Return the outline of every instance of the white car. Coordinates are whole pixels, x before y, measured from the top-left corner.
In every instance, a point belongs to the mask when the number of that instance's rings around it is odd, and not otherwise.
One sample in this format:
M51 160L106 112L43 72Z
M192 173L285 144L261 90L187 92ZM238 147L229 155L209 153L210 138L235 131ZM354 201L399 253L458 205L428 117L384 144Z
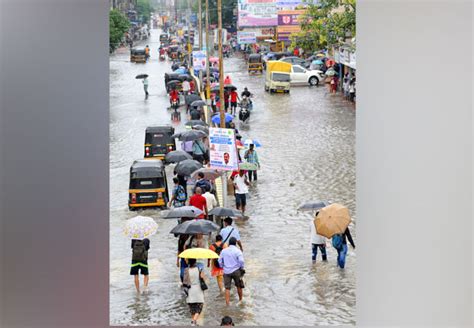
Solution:
M308 70L298 65L293 65L292 70L290 75L291 77L291 85L302 84L308 84L311 86L317 86L319 83L324 81L325 77L323 72L318 70Z

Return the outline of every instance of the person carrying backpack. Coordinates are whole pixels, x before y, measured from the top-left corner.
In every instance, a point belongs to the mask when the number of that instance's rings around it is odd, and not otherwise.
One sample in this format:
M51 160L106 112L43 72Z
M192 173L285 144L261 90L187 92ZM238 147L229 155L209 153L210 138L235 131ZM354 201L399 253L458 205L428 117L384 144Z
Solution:
M185 206L186 201L187 197L186 192L183 186L179 183L179 179L176 177L173 178L174 186L173 191L171 199L168 204L168 207L171 207L172 204L175 208Z
M132 262L131 266L130 275L133 275L136 289L138 293L140 293L139 272L144 276L144 288L146 291L148 284L149 280L148 259L148 251L150 248L150 240L146 238L142 240L136 239L132 239L131 243L132 253Z
M337 250L338 254L337 259L337 264L342 270L345 266L346 257L348 248L347 247L347 241L348 239L351 245L355 250L355 245L349 230L347 227L343 234L337 234L332 237L332 243L333 247Z
M211 267L211 275L212 277L216 277L217 283L220 291L223 292L225 291L223 282L223 278L224 272L218 261L218 259L214 259L210 260L209 258L208 263L208 267L212 266ZM223 249L227 247L221 235L217 235L215 243L211 244L209 248L211 250L215 252L219 255ZM229 233L228 238L230 235Z

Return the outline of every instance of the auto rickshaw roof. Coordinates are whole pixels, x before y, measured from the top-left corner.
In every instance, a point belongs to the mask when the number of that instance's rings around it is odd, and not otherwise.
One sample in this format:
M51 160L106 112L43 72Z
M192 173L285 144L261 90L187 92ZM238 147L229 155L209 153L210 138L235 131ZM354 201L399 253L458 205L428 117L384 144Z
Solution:
M262 57L260 54L251 54L250 56L249 54L248 60L251 61L261 61Z
M164 165L162 161L158 159L151 159L149 160L137 160L131 165L130 171L132 178L142 178L163 177L164 175Z
M174 129L171 125L167 125L165 126L161 126L147 127L146 129L146 133L152 133L169 132L174 133Z

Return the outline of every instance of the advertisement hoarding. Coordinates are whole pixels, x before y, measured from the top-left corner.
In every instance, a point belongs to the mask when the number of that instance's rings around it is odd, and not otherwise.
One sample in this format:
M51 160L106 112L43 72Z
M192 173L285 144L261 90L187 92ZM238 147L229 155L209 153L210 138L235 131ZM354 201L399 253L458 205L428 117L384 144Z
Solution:
M291 34L297 33L301 31L299 24L299 16L305 13L305 10L285 10L278 12L278 28L277 26L278 41L285 41L290 39Z
M237 150L235 142L235 129L211 128L209 129L210 161L210 167L213 169L228 171L234 171L238 169L238 161Z
M256 43L256 33L254 32L243 32L239 31L238 33L237 31L237 38L238 44L252 44Z
M277 26L277 9L275 0L239 0L238 5L238 26L241 27L272 26Z

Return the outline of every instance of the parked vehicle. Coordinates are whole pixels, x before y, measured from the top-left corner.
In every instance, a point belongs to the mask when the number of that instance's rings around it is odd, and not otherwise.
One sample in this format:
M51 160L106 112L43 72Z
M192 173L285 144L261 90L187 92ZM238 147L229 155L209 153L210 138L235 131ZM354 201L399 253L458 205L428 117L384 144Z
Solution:
M324 82L325 77L323 72L319 70L308 70L298 65L292 65L291 72L290 76L291 76L291 85L304 84L308 84L311 86L317 86L320 82Z
M248 60L248 73L261 73L263 72L263 68L262 57L260 54L250 54Z
M267 64L267 68L265 86L265 91L269 91L270 93L277 92L290 93L290 86L292 65L289 63L278 61L269 61Z
M301 66L305 68L309 68L310 64L309 62L308 62L304 59L294 56L287 56L289 57L284 57L279 60L282 61L290 63L293 65L297 65Z

